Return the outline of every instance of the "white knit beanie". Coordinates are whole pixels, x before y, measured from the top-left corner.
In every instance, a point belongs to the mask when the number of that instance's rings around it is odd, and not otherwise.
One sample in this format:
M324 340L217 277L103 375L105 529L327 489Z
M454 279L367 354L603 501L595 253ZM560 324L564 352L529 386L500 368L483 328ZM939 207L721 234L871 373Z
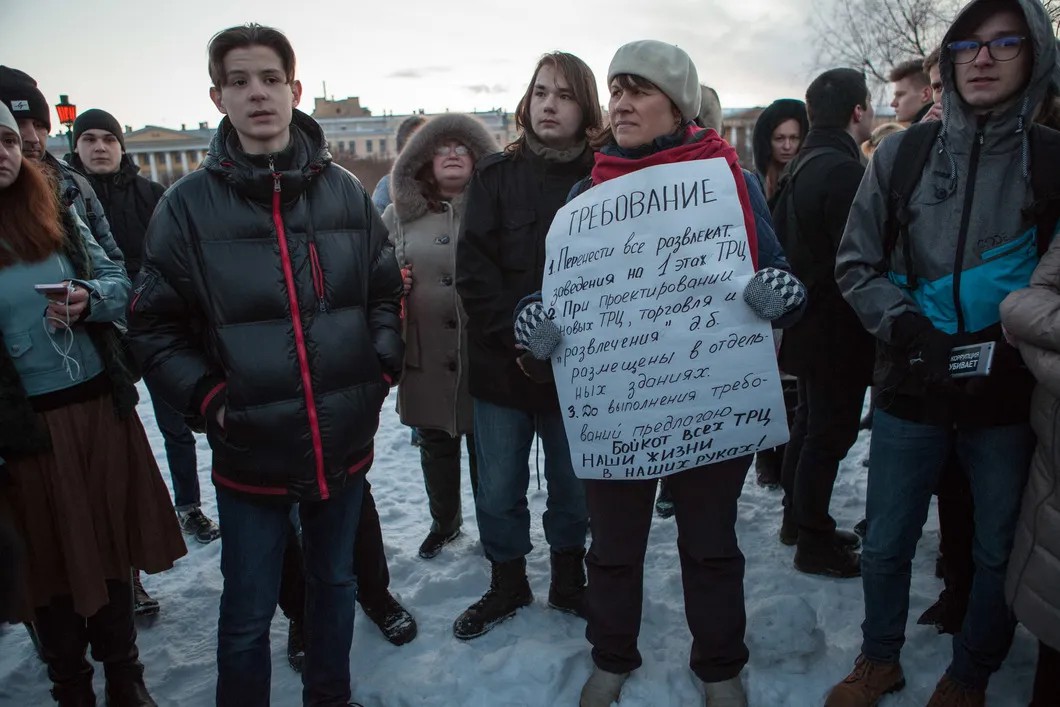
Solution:
M669 97L681 113L684 121L691 121L696 118L700 111L701 92L697 70L691 59L685 51L676 46L655 40L641 40L626 44L618 49L608 69L608 84L616 75L629 74L649 80Z
M21 148L22 143L21 134L16 120L8 107L0 100L0 128L6 128L12 131L18 139Z

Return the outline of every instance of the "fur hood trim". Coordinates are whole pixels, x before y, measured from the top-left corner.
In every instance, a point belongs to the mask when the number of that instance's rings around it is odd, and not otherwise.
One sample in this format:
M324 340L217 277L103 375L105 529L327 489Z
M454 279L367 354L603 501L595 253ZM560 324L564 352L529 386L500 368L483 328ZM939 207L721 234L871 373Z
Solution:
M430 119L412 136L395 162L390 177L389 186L397 217L404 223L412 222L428 212L428 204L416 179L417 172L426 164L433 160L435 148L453 138L470 148L473 163L477 163L482 158L499 150L498 145L480 120L469 115L454 113L437 116Z

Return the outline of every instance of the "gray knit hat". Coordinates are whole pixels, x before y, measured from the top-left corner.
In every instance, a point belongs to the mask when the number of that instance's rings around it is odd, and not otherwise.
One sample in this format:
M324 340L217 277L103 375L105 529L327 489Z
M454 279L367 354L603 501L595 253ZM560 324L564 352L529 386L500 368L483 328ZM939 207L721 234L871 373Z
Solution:
M0 128L6 128L13 132L17 137L21 148L22 141L21 134L16 120L6 104L0 101Z
M676 46L655 40L640 40L623 45L617 51L609 66L607 78L608 83L617 75L630 74L646 79L654 84L669 97L681 112L684 121L693 121L700 112L700 88L697 70L691 59L685 51Z

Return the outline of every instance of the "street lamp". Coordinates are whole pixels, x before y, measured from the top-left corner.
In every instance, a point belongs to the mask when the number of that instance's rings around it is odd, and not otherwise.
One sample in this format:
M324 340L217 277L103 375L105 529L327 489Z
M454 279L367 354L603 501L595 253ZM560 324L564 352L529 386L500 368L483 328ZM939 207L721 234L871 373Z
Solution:
M69 149L70 153L73 154L74 148L71 128L75 121L77 114L77 109L76 105L69 102L67 94L61 94L59 103L54 106L56 110L61 124L66 126Z

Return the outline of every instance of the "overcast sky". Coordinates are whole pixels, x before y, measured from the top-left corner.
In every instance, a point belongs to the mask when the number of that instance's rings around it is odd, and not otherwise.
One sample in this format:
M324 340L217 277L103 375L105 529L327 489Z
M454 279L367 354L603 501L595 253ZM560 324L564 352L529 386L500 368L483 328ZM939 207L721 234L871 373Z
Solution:
M81 111L95 107L111 111L121 124L178 126L206 120L213 127L220 117L208 97L206 43L217 30L251 21L275 26L289 35L298 57L297 74L304 87L302 107L309 112L325 81L329 97L357 96L373 113L504 108L513 111L539 55L554 48L578 54L595 71L602 92L608 64L616 48L626 41L650 38L676 43L691 54L702 81L717 88L724 107L763 105L779 97L801 97L814 72L815 51L805 22L812 0L537 0L532 2L397 0L189 0L162 2L155 0L0 0L4 6L0 28L0 64L22 69L34 77L51 105L65 92ZM53 114L53 132L60 130Z

